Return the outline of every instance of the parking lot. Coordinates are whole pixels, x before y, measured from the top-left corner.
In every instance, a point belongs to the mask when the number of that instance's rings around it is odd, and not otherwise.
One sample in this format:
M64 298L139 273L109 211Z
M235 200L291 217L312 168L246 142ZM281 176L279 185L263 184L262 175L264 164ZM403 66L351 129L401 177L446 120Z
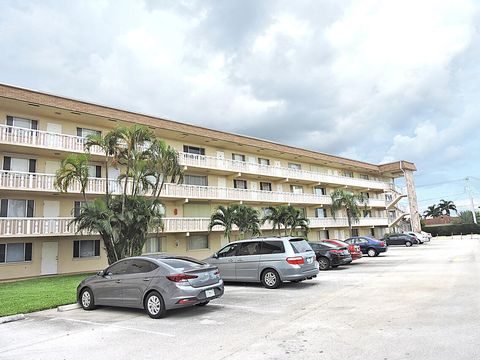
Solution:
M288 283L276 290L267 290L259 285L239 284L227 284L224 296L205 307L195 307L168 312L166 319L152 320L141 310L104 308L89 312L79 309L63 312L52 310L29 314L26 320L0 325L0 359L97 359L102 358L133 359L275 359L279 358L348 359L480 359L480 238L456 239L437 240L411 248L391 246L388 252L375 258L365 257L349 266L321 272L316 279L298 284Z

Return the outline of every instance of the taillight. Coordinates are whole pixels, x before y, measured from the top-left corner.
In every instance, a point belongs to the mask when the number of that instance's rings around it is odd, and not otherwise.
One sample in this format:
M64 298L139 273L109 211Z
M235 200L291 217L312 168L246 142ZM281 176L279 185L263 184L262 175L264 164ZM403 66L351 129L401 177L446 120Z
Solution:
M184 282L189 280L190 279L194 279L199 277L197 275L181 274L176 274L174 275L165 276L171 281L176 282Z
M380 244L380 246L383 246L381 247L385 246L385 242L383 241L381 241Z
M218 270L217 269L214 273L214 275L220 276L220 271Z
M299 265L304 264L304 258L301 256L297 256L295 257L290 257L286 258L287 263L295 265Z

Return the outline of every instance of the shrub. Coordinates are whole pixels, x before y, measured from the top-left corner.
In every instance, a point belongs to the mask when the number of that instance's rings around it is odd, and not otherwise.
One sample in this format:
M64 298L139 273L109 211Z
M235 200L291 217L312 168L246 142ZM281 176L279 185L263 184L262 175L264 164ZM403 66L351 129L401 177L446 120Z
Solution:
M422 227L422 231L430 232L434 236L449 236L453 235L472 234L480 234L480 225L476 224L450 224L452 225L436 226L426 226Z

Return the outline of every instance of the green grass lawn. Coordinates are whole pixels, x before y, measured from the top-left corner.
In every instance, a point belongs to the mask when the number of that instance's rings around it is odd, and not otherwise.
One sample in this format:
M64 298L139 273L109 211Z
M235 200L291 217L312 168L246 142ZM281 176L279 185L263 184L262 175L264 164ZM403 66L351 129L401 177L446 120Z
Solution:
M26 313L53 308L62 305L76 302L76 289L81 280L91 274L82 274L80 275L71 275L32 279L12 282L0 283L0 316L4 316L22 313Z

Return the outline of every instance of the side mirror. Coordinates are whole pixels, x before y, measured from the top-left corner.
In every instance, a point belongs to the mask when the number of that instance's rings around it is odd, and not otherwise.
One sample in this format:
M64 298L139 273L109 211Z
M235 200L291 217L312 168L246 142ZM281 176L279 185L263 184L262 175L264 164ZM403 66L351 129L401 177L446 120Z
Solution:
M218 259L218 254L216 251L212 256L213 258Z
M104 270L100 270L102 271L97 272L97 276L99 276L103 277L104 275Z

